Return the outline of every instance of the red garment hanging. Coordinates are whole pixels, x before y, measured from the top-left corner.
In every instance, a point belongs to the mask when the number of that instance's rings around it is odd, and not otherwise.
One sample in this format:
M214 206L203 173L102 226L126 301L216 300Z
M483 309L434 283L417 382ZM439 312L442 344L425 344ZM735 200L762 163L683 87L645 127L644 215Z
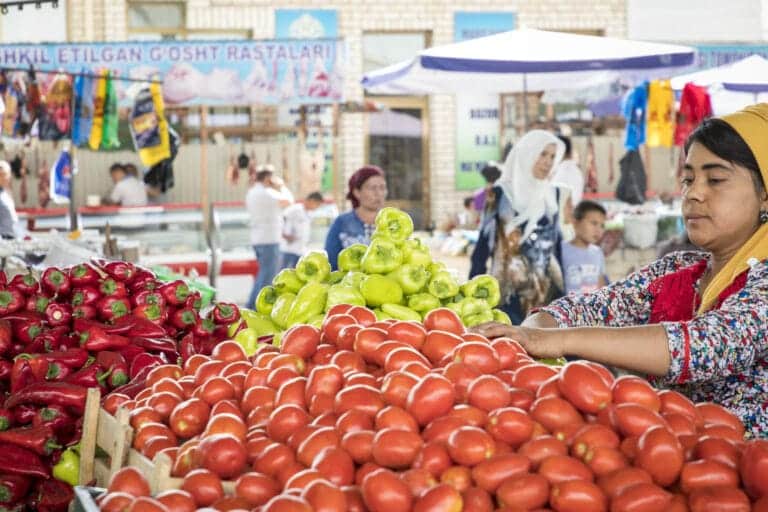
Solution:
M694 85L693 83L689 83L684 86L677 115L677 124L674 136L674 143L678 146L682 146L692 131L705 119L713 115L712 111L711 100L706 88Z

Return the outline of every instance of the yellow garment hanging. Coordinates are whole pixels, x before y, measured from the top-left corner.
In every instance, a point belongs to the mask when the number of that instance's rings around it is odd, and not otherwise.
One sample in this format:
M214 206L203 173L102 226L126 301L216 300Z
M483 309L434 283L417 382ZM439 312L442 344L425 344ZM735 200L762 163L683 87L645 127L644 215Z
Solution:
M646 144L650 147L672 147L674 131L674 94L672 89L670 80L655 80L650 83L649 88L646 133Z
M720 294L734 281L736 277L749 268L752 264L768 258L768 224L763 224L714 277L702 294L702 299L699 314L709 310L716 302ZM764 183L768 183L768 139L764 136L768 130L768 104L762 103L747 107L741 111L720 118L729 124L741 137L751 149L757 161Z
M96 81L96 86L93 101L93 109L92 125L89 140L89 148L95 151L98 150L101 144L103 132L104 112L106 97L106 79L108 71L103 70L99 72L99 76Z

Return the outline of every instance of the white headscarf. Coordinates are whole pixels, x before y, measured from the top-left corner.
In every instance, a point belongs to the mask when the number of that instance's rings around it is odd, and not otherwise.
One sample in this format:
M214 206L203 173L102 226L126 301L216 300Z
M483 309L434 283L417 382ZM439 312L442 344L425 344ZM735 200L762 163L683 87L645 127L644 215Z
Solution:
M528 238L535 228L540 218L546 214L552 216L559 210L554 188L549 179L554 169L562 159L565 152L565 146L563 142L550 132L543 130L532 130L525 134L513 147L502 166L502 175L497 183L501 188L517 214L507 225L507 231L528 222L522 235L521 242ZM537 179L533 174L533 167L548 144L554 144L556 148L555 157L550 175L545 179Z

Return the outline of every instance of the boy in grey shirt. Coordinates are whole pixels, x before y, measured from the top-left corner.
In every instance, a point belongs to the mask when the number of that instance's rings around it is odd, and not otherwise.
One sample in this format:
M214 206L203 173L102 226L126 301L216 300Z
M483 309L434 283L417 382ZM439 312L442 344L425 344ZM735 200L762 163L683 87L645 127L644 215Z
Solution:
M603 253L598 244L604 233L604 228L606 217L606 211L602 205L593 201L584 200L580 202L574 209L573 213L575 236L571 242L562 242L561 247L563 274L567 294L578 294L591 292L605 285L605 261Z

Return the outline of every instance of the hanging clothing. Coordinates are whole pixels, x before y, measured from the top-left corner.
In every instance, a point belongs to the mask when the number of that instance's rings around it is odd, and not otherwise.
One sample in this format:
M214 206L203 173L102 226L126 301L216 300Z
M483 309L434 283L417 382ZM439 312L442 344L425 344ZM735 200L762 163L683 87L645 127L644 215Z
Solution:
M637 150L630 150L624 155L620 161L620 177L616 192L616 198L630 204L643 204L645 201L647 182L644 166L641 156Z
M626 126L625 147L630 150L636 149L645 142L646 130L646 117L648 94L648 82L646 81L632 90L625 96L622 107L622 111L626 121Z
M674 111L675 100L670 80L655 80L650 83L648 93L647 132L646 137L648 147L672 147L673 143L674 129Z
M89 139L92 126L94 107L94 79L84 74L75 78L74 91L75 97L74 110L72 122L72 140L74 145L79 146L87 144Z
M677 114L677 125L674 134L674 144L678 146L682 146L692 131L705 119L713 115L710 96L706 88L697 86L692 83L688 83L684 87L681 95L680 104Z
M100 71L98 80L96 78L96 85L93 103L94 107L90 134L88 144L91 150L98 150L101 144L103 134L104 118L104 112L106 96L106 71Z
M595 149L593 139L590 137L587 144L586 167L586 178L585 191L592 193L597 193L599 185Z
M152 83L149 88L142 89L137 95L130 113L130 128L135 148L139 154L142 164L147 168L152 168L163 161L171 157L171 144L168 124L164 116L164 106L160 84Z
M113 77L111 73L107 72L106 78L104 104L104 116L101 143L101 149L115 149L120 147L118 136L118 100Z
M45 96L46 100L45 105L41 110L39 131L41 140L59 140L70 135L71 120L72 84L69 76L62 74L56 75L51 83Z

